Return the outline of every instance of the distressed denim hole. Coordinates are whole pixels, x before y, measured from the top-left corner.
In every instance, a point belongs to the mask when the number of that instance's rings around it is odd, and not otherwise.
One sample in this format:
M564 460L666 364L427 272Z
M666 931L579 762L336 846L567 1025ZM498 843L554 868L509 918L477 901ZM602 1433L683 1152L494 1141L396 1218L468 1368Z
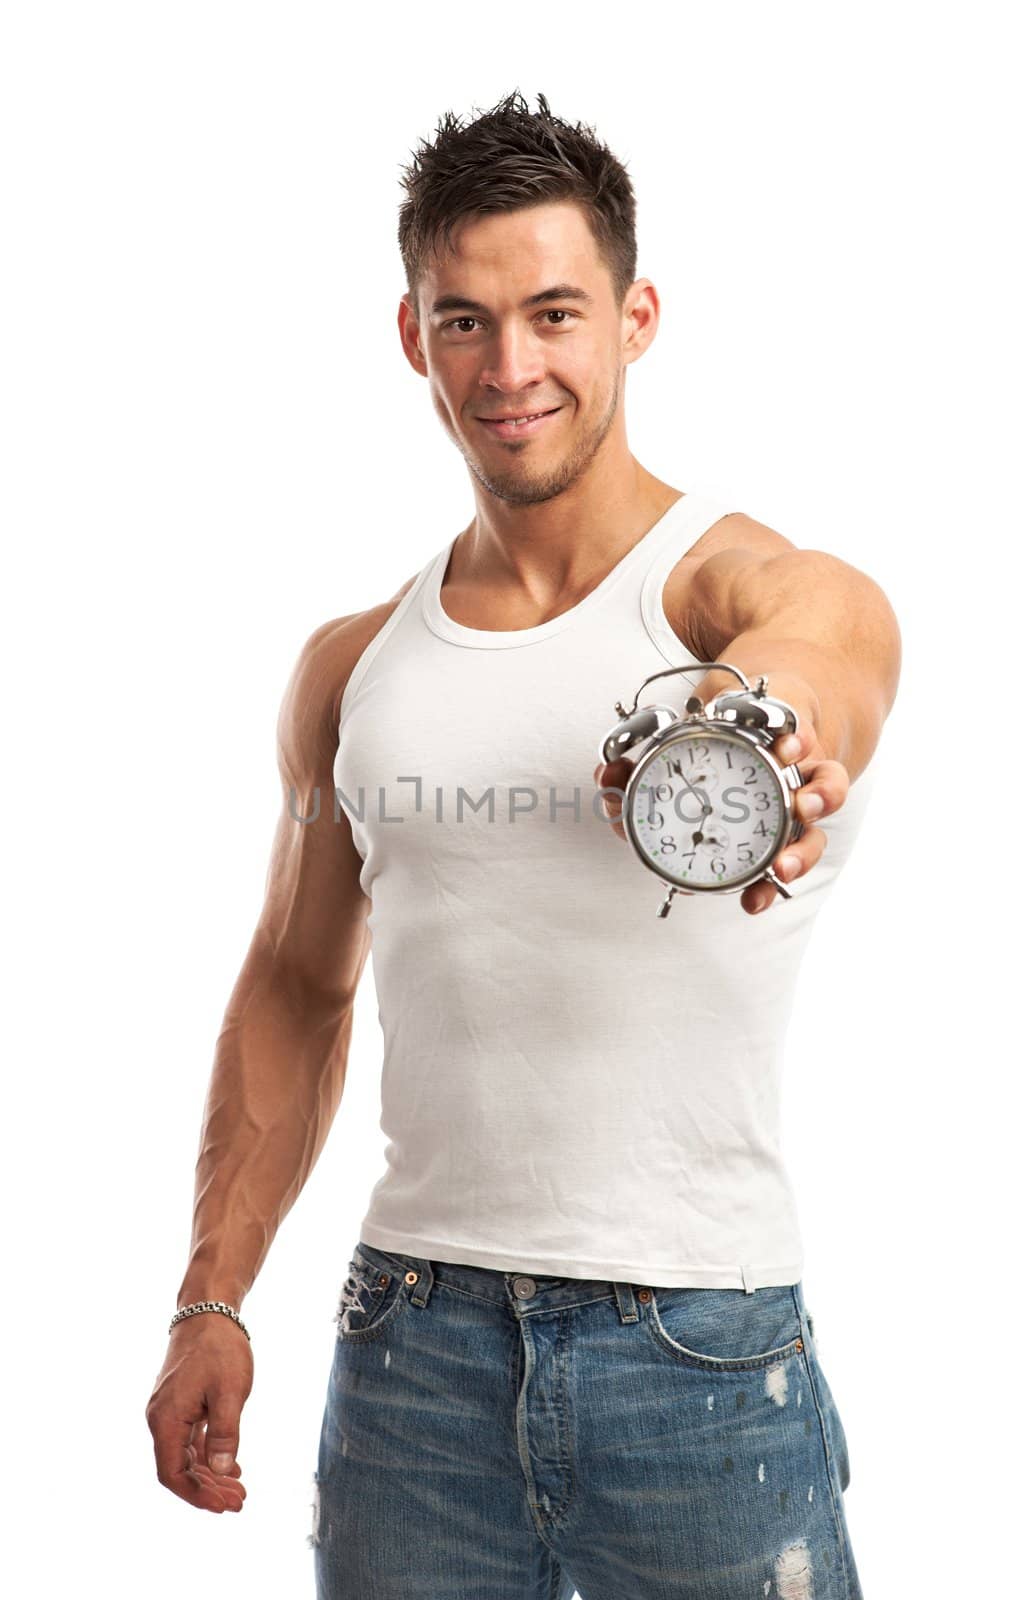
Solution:
M320 1487L317 1473L313 1473L313 1490L311 1530L306 1541L309 1548L315 1548L320 1542L320 1508L321 1504Z

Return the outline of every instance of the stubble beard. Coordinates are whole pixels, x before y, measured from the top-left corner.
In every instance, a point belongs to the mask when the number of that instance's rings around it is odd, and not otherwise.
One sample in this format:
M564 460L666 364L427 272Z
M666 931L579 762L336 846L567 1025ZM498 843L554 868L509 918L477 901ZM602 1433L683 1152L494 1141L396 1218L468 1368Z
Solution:
M517 459L508 471L504 465L488 468L483 461L468 452L461 441L459 446L470 469L487 492L504 502L515 505L531 505L545 502L563 493L583 475L603 443L611 427L619 403L620 380L617 374L605 415L591 433L577 441L567 458L537 476Z

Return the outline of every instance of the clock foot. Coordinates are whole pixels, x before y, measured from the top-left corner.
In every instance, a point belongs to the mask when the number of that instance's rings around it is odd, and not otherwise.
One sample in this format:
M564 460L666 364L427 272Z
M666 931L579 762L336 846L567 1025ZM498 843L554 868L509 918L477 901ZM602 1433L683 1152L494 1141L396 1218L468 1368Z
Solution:
M679 890L675 886L671 886L667 892L666 897L660 906L657 912L657 917L664 918L668 915L675 895L680 894L689 898L693 893L693 891L685 890Z
M772 883L780 894L785 898L794 898L785 884L770 867L764 872L762 881L767 881Z

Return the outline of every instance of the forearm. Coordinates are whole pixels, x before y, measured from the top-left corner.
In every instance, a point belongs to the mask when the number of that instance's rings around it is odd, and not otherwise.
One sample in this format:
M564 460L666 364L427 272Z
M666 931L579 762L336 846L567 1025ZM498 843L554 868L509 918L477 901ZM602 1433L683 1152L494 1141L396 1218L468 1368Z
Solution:
M353 1018L353 1004L318 997L292 983L256 941L234 990L219 1037L206 1101L196 1170L192 1236L188 1265L178 1294L178 1307L202 1299L220 1299L238 1308L256 1278L279 1226L303 1188L321 1152L341 1099Z
M757 629L737 635L713 659L727 661L740 669L752 683L761 672L768 676L767 693L786 701L814 725L818 741L812 757L840 761L853 779L866 765L875 749L884 712L876 693L865 694L857 679L856 669L847 656L827 646L802 639L775 636L768 631ZM705 702L720 693L740 688L732 674L713 670L695 678L695 692Z

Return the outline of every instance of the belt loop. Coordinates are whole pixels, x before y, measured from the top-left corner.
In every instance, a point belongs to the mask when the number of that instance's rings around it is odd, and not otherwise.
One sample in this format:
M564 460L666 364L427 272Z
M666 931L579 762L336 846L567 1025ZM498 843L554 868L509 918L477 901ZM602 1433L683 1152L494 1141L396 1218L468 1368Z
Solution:
M430 1261L422 1258L415 1258L418 1263L418 1281L410 1286L406 1283L410 1290L409 1297L411 1303L421 1308L425 1307L433 1287L434 1277ZM415 1272L417 1267L413 1267L409 1270Z
M740 1266L743 1283L743 1289L746 1294L750 1294L754 1292L755 1288L755 1279L752 1270L749 1266Z
M623 1323L640 1321L638 1307L634 1294L632 1285L622 1282L613 1281L613 1287Z

